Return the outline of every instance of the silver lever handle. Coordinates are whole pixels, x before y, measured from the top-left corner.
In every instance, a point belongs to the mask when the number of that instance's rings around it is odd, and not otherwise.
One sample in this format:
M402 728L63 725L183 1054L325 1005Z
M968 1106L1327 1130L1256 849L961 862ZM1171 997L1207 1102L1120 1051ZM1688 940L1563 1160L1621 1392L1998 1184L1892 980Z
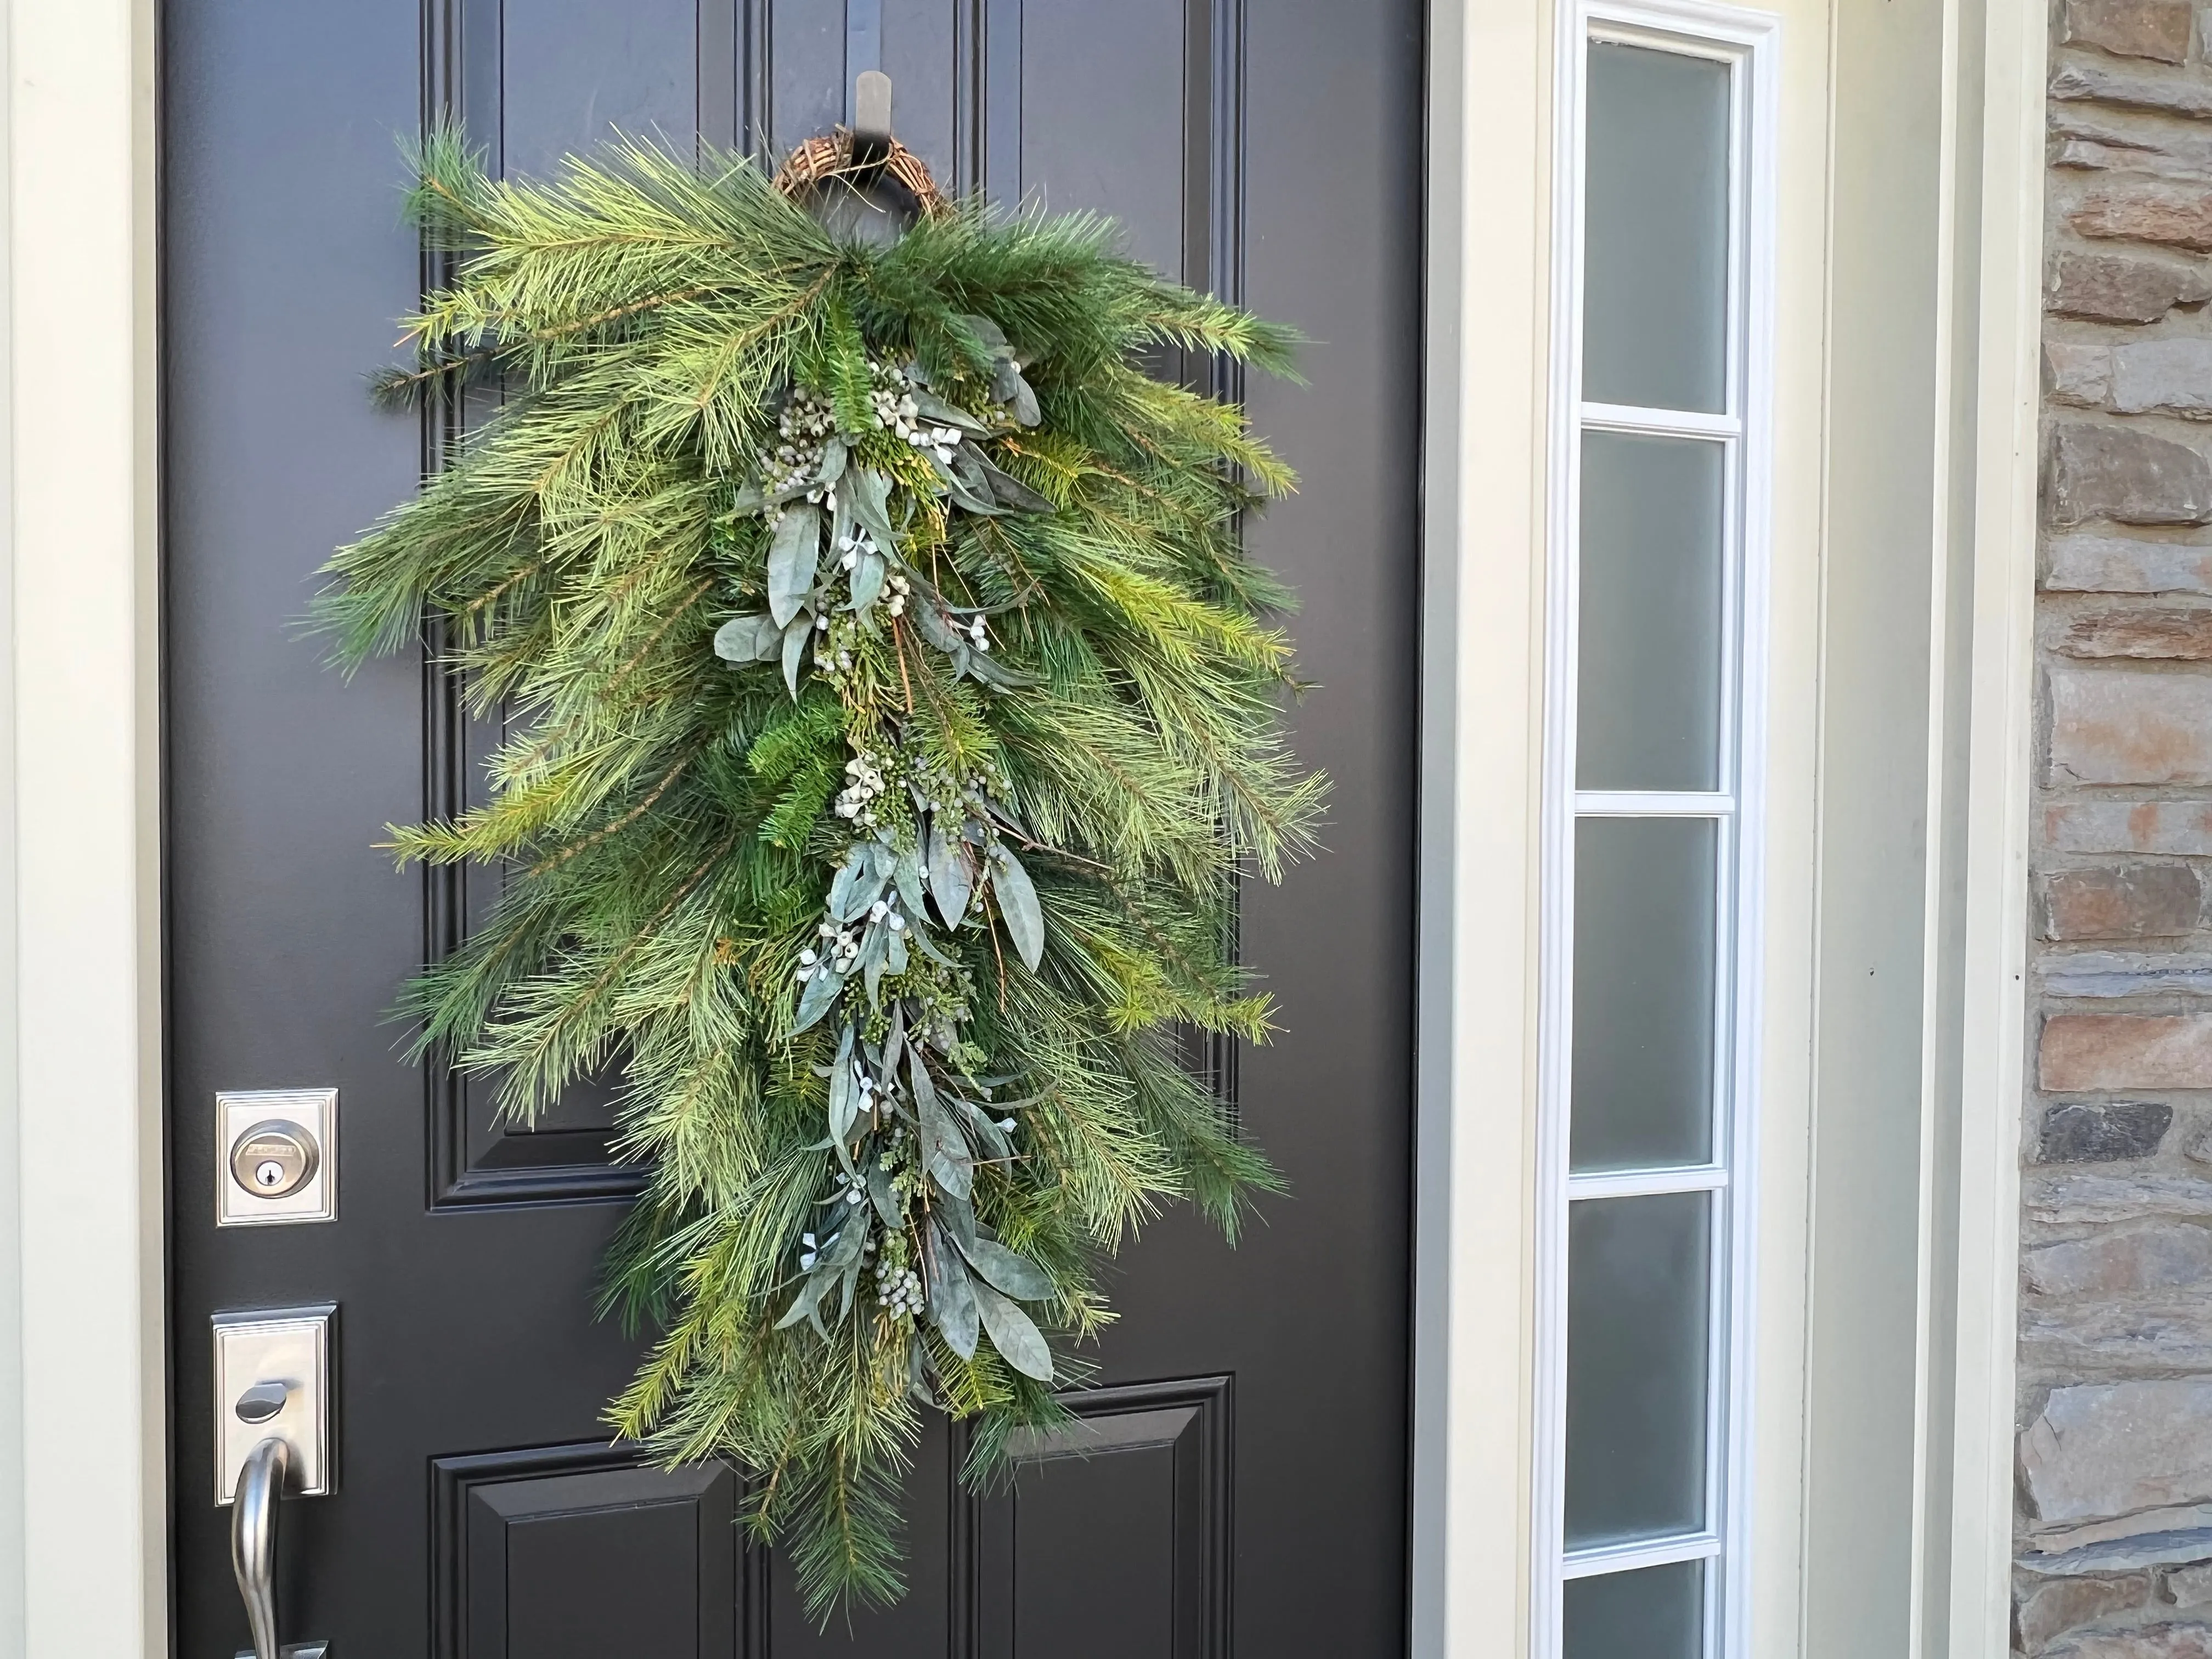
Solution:
M284 1439L273 1436L261 1440L245 1460L238 1479L232 1526L232 1556L235 1577L246 1607L252 1638L253 1659L280 1659L276 1619L275 1570L277 1543L277 1510L289 1469L292 1449Z

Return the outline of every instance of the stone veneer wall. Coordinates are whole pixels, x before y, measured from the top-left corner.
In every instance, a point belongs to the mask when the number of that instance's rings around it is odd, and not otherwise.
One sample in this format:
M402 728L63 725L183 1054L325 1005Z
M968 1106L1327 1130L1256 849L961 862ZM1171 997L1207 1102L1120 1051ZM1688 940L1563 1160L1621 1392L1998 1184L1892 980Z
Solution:
M2025 1113L2015 1647L2075 1659L2212 1659L2212 52L2189 0L2057 0L2050 88L2042 572L2037 625L2040 704L2030 996L2035 1047Z

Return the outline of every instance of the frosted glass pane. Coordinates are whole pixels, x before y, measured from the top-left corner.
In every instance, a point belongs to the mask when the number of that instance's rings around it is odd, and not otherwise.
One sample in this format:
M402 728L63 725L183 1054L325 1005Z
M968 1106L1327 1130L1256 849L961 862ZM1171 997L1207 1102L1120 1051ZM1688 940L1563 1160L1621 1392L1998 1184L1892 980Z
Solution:
M1704 1564L1696 1561L1569 1581L1565 1589L1565 1659L1703 1659Z
M1723 446L1714 441L1590 432L1583 440L1576 783L1586 789L1703 791L1719 787L1721 757L1724 477Z
M1583 349L1585 397L1592 400L1715 413L1724 409L1726 301L1729 223L1729 66L1720 62L1647 48L1593 41L1589 49Z
M1715 1097L1713 1053L1716 981L1718 826L1711 819L1588 817L1577 824L1576 851L1570 1159L1576 1171L1704 1164L1711 1158Z
M1570 1209L1565 1540L1570 1549L1698 1531L1705 1523L1707 1342L1711 1194L1697 1193L1576 1201Z

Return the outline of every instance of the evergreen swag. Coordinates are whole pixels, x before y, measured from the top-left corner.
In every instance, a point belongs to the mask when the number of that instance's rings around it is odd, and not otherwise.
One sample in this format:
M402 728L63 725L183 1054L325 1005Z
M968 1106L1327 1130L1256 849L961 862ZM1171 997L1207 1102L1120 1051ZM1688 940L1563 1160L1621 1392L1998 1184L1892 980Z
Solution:
M1092 1264L1165 1199L1191 1197L1233 1237L1246 1194L1275 1179L1176 1058L1181 1027L1262 1040L1269 1015L1224 949L1236 876L1305 848L1324 786L1285 754L1277 711L1290 650L1265 617L1289 596L1239 550L1237 516L1291 482L1232 408L1145 374L1144 353L1164 347L1288 371L1291 335L1119 258L1108 222L945 209L884 246L839 240L747 161L623 144L545 184L497 183L447 133L425 144L412 212L458 275L405 325L422 365L386 387L453 395L472 377L495 378L505 401L422 492L335 557L318 613L347 667L416 641L426 614L478 711L505 706L521 725L489 764L489 805L397 833L402 860L502 864L509 872L490 922L412 989L422 1042L497 1079L502 1110L526 1120L595 1068L623 1066L624 1151L653 1170L611 1264L608 1305L665 1332L610 1421L671 1462L728 1455L753 1473L752 1526L788 1544L815 1611L902 1593L896 1491L926 1408L971 1420L971 1482L1002 1466L1011 1431L1060 1418L1050 1385L1082 1375L1044 1334L1080 1341L1109 1319Z

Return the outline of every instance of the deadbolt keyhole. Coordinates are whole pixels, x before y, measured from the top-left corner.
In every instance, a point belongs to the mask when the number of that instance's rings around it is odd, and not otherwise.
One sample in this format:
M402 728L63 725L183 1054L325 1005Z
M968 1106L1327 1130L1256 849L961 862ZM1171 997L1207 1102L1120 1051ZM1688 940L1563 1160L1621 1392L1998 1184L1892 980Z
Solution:
M251 1126L234 1144L230 1161L232 1176L240 1187L262 1199L281 1198L296 1190L313 1176L319 1159L314 1137L300 1124L286 1120L271 1119Z

